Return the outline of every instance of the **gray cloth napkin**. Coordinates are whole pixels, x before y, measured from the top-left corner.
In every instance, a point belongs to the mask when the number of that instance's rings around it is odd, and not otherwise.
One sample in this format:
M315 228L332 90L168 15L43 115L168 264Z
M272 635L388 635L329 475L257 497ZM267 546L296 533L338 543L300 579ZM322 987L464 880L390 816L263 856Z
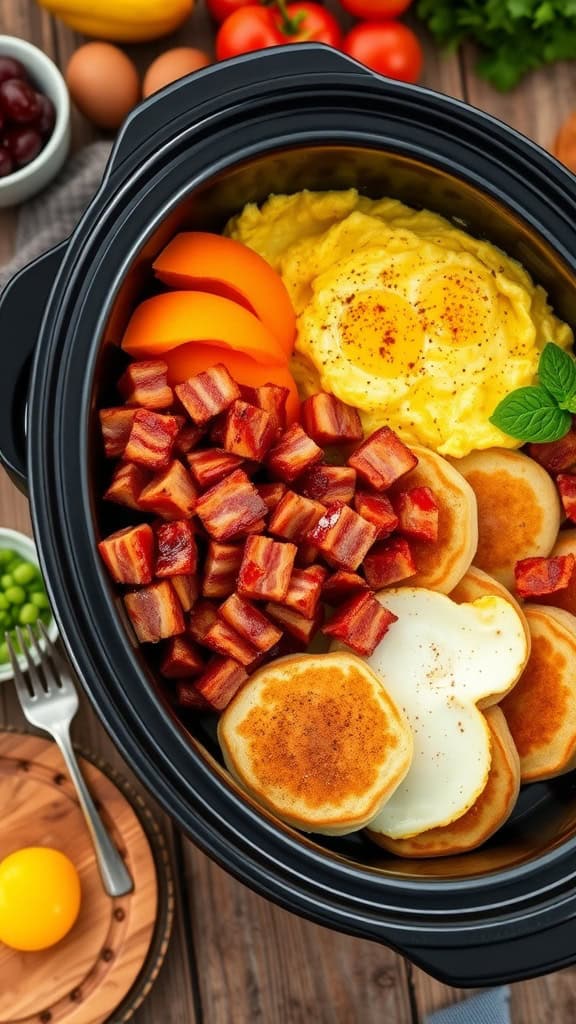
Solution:
M432 1014L425 1019L425 1024L511 1024L510 1007L509 1009L510 991L508 987L502 987L481 992L460 1003L453 1004Z

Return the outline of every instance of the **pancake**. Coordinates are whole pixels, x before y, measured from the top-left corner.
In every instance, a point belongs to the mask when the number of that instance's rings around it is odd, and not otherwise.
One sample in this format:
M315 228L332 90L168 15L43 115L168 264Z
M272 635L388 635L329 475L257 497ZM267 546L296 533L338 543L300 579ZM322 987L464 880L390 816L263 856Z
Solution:
M370 821L402 781L410 767L414 747L409 722L388 695L378 675L355 656L347 653L300 655L279 659L257 671L245 684L221 716L217 734L228 770L254 798L284 821L304 831L338 835L360 829Z
M461 459L451 461L470 484L475 493L478 505L479 541L473 564L491 575L509 589L514 588L514 566L517 561L527 557L549 555L556 541L561 521L561 507L556 488L550 476L539 464L519 451L494 448L475 452Z
M397 856L413 858L438 857L460 854L478 848L505 823L515 806L520 788L520 760L504 715L497 706L485 711L485 718L490 731L491 749L491 765L486 786L471 808L463 815L449 825L429 830L407 839L395 839L367 830L366 835L376 843Z
M417 466L398 481L386 494L391 497L412 487L427 486L432 489L439 505L439 534L437 542L432 543L410 539L410 545L419 571L404 582L411 587L421 587L448 594L466 572L475 555L478 541L477 509L475 496L470 486L448 461L430 450L419 446L411 446L419 461ZM401 581L394 586L405 585Z
M538 603L560 608L576 616L576 573L573 573L571 580L567 587L548 595L538 597ZM576 557L576 528L569 528L560 531L557 541L551 552L552 556L572 554Z
M547 779L566 772L576 767L576 618L566 611L546 606L527 604L524 609L532 637L532 647L530 659L517 685L501 704L520 757L522 782L532 782Z

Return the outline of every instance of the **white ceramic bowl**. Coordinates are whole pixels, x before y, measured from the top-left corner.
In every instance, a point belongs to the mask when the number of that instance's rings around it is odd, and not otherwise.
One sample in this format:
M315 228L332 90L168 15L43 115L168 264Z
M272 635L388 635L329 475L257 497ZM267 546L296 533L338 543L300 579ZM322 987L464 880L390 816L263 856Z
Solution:
M68 154L70 143L70 102L66 84L54 62L35 46L24 40L10 35L0 35L0 55L11 56L22 62L36 86L52 100L57 114L52 134L38 156L28 164L8 176L0 178L0 207L8 207L16 205L40 191L53 179L61 168Z
M23 558L38 566L39 564L35 545L33 540L20 532L0 527L0 549L7 548L14 551ZM10 663L0 663L0 682L8 680L13 678L13 671ZM53 642L57 639L58 631L54 618L52 618L47 628L48 635ZM23 655L19 655L19 663L22 670L26 669L26 662ZM4 639L3 634L0 639Z

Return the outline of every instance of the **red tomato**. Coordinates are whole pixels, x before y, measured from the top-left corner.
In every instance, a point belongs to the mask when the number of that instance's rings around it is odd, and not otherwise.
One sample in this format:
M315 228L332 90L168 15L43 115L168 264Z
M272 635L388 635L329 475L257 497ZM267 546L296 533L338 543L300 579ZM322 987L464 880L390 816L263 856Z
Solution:
M217 22L221 23L225 21L228 16L238 9L246 6L253 5L254 0L206 0L208 9L211 15Z
M226 18L219 29L216 38L216 60L224 60L245 53L276 45L281 44L284 40L276 25L272 9L252 4L247 6L239 8Z
M387 77L413 83L417 82L422 69L423 59L422 48L414 32L405 25L395 22L382 23L374 22L363 22L353 27L344 39L343 48L346 53L373 70Z
M358 18L376 21L392 19L397 17L404 13L411 5L414 0L340 0L342 7L348 12ZM209 5L213 1L209 0Z
M286 15L280 10L276 10L274 15L277 26L283 36L283 42L303 42L312 41L324 43L337 48L341 45L343 35L339 24L335 17L325 8L320 4L306 0L296 0L286 4Z

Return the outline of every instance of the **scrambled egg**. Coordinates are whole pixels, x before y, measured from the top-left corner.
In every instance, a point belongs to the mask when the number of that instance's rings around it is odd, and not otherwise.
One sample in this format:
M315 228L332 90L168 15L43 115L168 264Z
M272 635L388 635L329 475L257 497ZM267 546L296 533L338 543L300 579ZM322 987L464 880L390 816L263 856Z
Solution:
M474 238L431 211L416 211L393 199L371 200L350 191L271 196L261 208L251 203L228 224L227 233L259 252L283 277L299 318L293 370L304 396L322 388L359 409L366 434L386 423L406 440L455 457L494 446L517 447L521 444L490 425L489 416L506 393L534 382L540 352L548 340L568 349L574 340L570 328L553 315L543 288L536 286L522 266L490 243Z

